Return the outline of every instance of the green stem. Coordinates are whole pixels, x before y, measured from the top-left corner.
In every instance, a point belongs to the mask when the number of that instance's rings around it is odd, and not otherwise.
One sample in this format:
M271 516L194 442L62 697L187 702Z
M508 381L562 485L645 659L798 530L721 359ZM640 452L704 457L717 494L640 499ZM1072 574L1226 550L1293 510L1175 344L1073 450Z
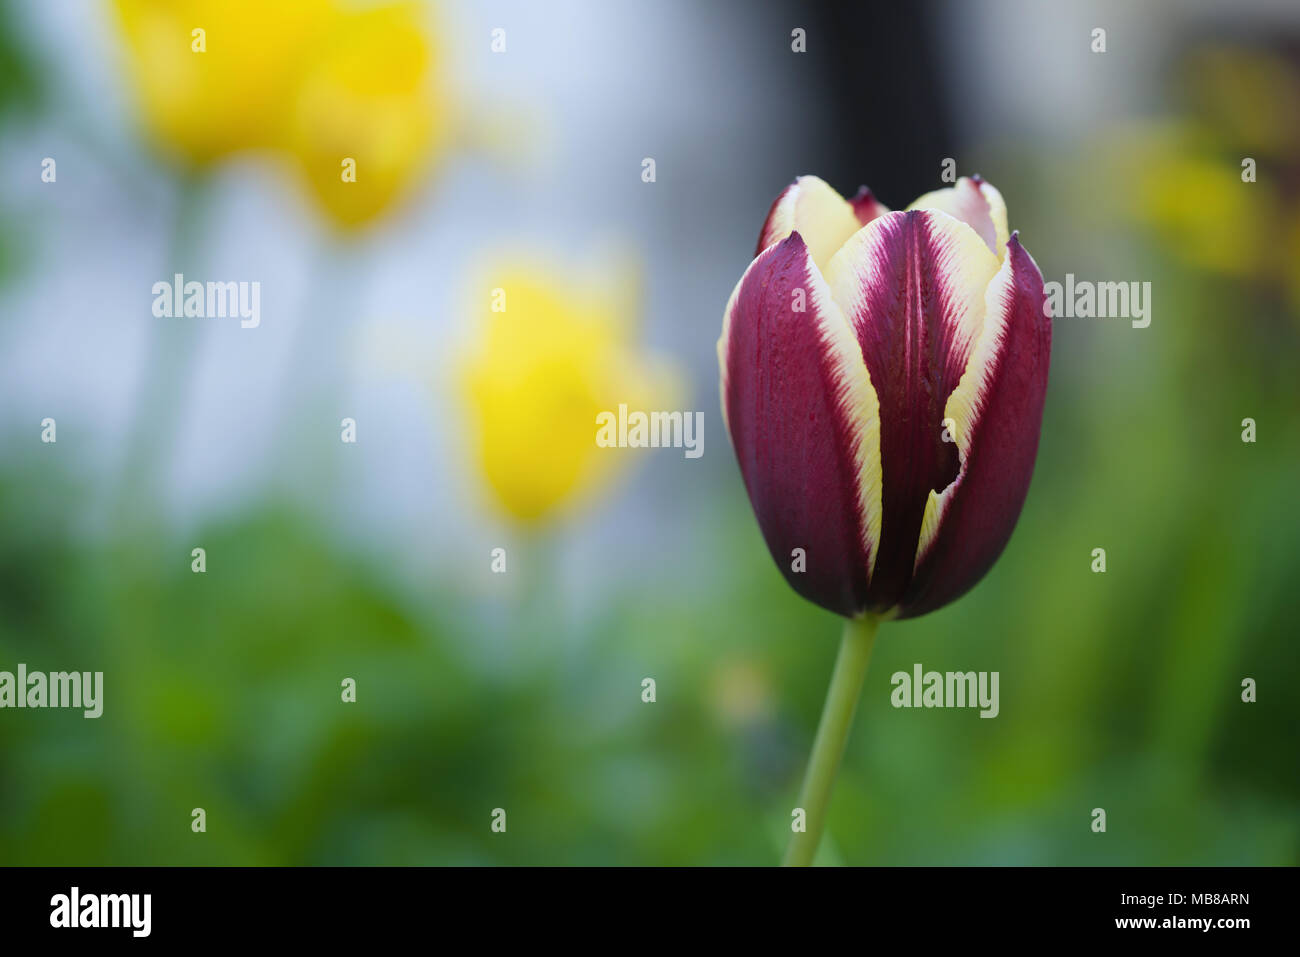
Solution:
M315 256L302 316L290 344L290 365L281 378L276 446L280 451L281 463L277 471L277 490L287 498L328 507L337 488L341 418L355 414L341 398L345 392L348 352L356 326L353 307L359 291L356 250L331 233L322 239ZM365 444L367 425L359 422L358 442Z
M162 489L167 456L173 452L184 407L185 386L192 371L198 347L198 331L181 317L150 320L148 355L134 400L118 494L118 520L125 526L152 515ZM208 180L204 171L187 172L179 187L164 276L169 282L175 273L194 273L199 270L198 253L209 199Z
M857 704L867 671L880 618L867 614L862 618L846 620L841 644L807 768L798 806L805 811L805 830L793 834L783 862L783 866L807 866L812 863L819 845L834 782L851 728Z

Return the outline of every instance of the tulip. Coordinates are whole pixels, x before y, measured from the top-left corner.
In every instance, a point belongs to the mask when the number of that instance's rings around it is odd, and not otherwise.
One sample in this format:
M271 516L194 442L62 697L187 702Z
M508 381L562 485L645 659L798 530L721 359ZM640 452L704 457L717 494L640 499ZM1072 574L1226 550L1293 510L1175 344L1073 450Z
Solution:
M487 491L501 511L525 528L537 528L568 506L590 503L626 462L628 457L596 445L597 416L625 404L639 409L668 408L680 389L675 367L647 352L635 337L634 281L617 268L608 283L591 283L574 276L561 278L548 266L518 262L499 265L483 288L496 288L501 298L494 303L483 293L477 339L460 358L459 381L465 402L475 454Z
M292 101L303 65L318 46L319 36L336 13L330 0L295 0L286 3L257 0L115 0L128 55L125 64L135 87L145 128L161 149L191 166L202 167L236 152L275 147L279 143L286 103ZM202 51L195 48L194 30L202 30Z
M747 490L766 544L785 578L801 596L849 620L803 793L809 828L793 842L787 863L810 862L879 621L926 614L959 598L983 577L1006 545L1024 502L1036 454L1049 363L1050 333L1041 274L1015 234L1008 234L1006 208L999 191L976 176L923 196L904 211L889 211L865 189L847 201L817 177L800 177L776 199L762 229L756 255L731 295L718 345L723 412Z
M322 211L340 229L349 230L369 225L407 195L423 173L448 152L453 114L441 72L441 59L424 24L427 12L410 1L358 8L341 7L321 35L319 52L304 65L295 98L289 104L285 139ZM344 157L355 162L356 176L345 181L340 167Z
M453 119L441 62L426 25L427 11L409 0L362 5L336 0L115 0L128 54L126 61L138 97L143 124L158 147L188 168L201 171L234 154L258 149L294 160L320 209L335 226L347 232L368 225L392 208L449 149ZM203 50L197 49L191 31L203 29Z

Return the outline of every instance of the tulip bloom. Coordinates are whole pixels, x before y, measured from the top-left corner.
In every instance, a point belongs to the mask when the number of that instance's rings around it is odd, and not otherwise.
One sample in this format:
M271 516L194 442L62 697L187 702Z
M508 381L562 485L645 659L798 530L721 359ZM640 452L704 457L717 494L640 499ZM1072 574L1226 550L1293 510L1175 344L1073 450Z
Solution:
M292 100L304 62L313 54L324 26L335 16L332 0L298 0L274 3L257 0L115 0L128 52L125 64L133 80L145 126L160 148L193 166L203 166L240 151L275 147L279 143L286 102ZM203 29L203 52L196 50L192 31Z
M504 262L492 271L492 281L475 291L483 312L475 318L476 339L460 358L459 379L483 483L501 510L521 525L538 526L569 506L591 503L628 459L596 445L598 415L626 403L635 408L668 408L681 389L676 367L646 350L636 335L635 280L617 268L608 282L588 282L576 276L557 277L557 270L544 264ZM485 292L495 286L501 298L490 303Z
M812 863L880 620L923 615L960 597L987 572L1009 539L1027 492L1037 448L1048 370L1051 333L1041 273L1014 233L1008 235L1005 203L995 188L975 177L923 196L905 211L889 211L864 188L849 202L816 177L800 177L776 199L763 226L756 255L728 301L718 347L723 411L753 508L770 551L788 582L800 595L846 618L844 634L799 799L805 828L792 834L785 864Z
M453 109L446 95L441 58L425 26L428 11L411 1L359 7L341 6L322 33L319 52L304 64L295 98L289 105L284 145L296 158L318 204L336 226L346 230L367 226L405 198L423 173L443 156L450 144ZM355 162L355 176L345 180L340 166L344 156Z
M357 6L344 0L117 0L120 24L127 43L127 64L136 88L145 126L158 145L188 166L201 169L240 151L267 150L295 160L321 209L342 231L364 227L391 209L450 147L454 110L446 92L441 59L426 26L428 10L410 0ZM203 30L201 52L191 31Z
M1009 539L1025 498L1036 454L1048 371L1051 332L1041 274L1015 234L1008 235L1006 208L999 191L977 177L923 196L905 211L888 211L865 188L849 202L816 177L801 177L776 199L761 232L757 254L730 297L719 347L724 414L753 508L770 551L792 588L814 603L844 616L915 617L959 598L987 572ZM804 563L791 559L802 548Z

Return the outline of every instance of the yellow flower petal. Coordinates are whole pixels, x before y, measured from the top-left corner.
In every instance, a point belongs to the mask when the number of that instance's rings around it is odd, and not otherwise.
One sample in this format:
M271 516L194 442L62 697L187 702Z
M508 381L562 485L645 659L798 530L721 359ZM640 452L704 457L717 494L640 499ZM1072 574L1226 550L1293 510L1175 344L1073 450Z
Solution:
M191 164L202 165L241 150L269 147L279 139L285 105L320 34L335 13L328 0L117 0L118 19L126 41L128 72L139 99L141 117L149 134L164 150ZM200 38L203 52L194 50Z
M410 2L345 11L335 18L322 40L320 49L307 65L287 122L287 147L297 157L310 188L323 209L340 227L358 227L381 215L403 194L433 157L445 147L450 129L448 105L439 99L431 82L437 57L422 22L423 10ZM354 165L345 177L345 162Z
M632 320L618 304L627 298L623 290L607 291L554 278L554 273L536 266L516 265L497 271L492 283L505 294L505 311L491 312L490 289L482 289L481 337L462 362L460 378L475 439L478 465L495 501L508 515L528 523L544 519L565 505L588 500L608 483L627 459L626 451L596 446L596 416L623 403L634 409L667 409L675 398L674 375L663 361L647 357L631 336Z

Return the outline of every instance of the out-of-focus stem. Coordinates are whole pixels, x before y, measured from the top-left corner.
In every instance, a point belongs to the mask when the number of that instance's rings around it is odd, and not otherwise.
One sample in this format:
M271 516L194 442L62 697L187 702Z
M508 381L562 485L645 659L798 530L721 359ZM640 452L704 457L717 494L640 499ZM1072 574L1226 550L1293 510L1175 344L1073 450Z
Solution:
M168 319L153 318L149 339L149 349L132 410L118 493L119 522L125 526L141 519L143 511L157 503L167 455L174 449L178 425L184 410L185 387L191 374L197 348L198 331L179 317ZM208 196L206 173L199 171L189 173L180 185L177 206L167 253L167 279L195 268L194 254L199 245Z

